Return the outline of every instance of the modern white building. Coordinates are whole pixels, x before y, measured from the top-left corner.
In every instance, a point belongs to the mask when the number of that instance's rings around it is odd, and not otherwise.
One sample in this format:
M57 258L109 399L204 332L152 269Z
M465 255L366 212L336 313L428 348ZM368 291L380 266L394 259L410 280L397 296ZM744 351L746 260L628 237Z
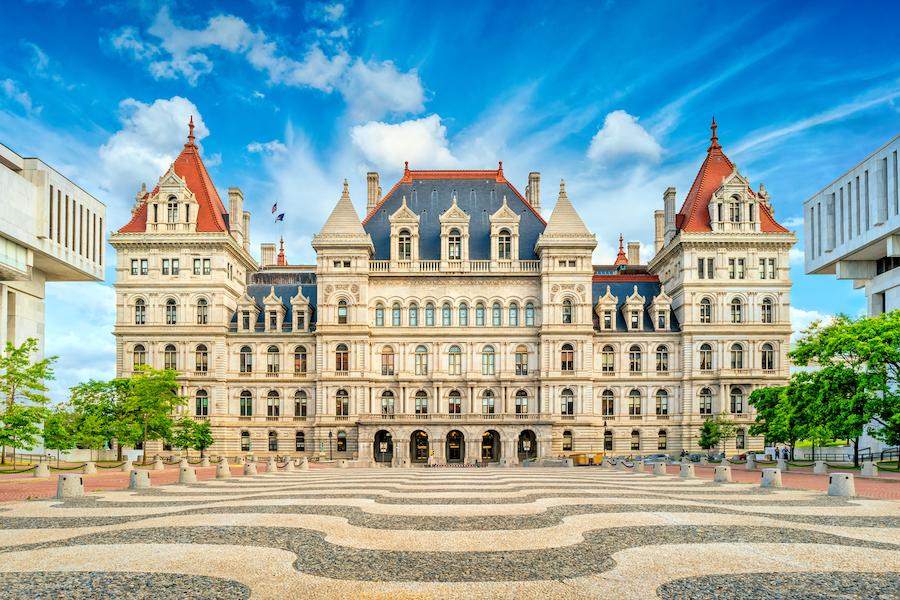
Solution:
M31 336L40 340L43 351L45 283L49 281L99 281L103 280L105 205L38 158L23 157L0 143L0 348L8 341L18 345Z
M869 315L877 315L890 310L900 309L900 205L900 178L898 174L898 153L900 149L900 134L868 156L807 200L804 204L805 226L805 268L807 274L834 274L838 279L852 280L855 288L865 288Z

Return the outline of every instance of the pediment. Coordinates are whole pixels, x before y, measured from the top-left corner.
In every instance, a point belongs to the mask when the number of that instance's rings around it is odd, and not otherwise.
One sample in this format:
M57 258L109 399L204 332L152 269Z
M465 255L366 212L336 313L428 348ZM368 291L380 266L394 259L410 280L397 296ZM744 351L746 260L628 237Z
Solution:
M659 306L663 305L670 306L671 304L671 299L665 292L664 288L661 288L660 293L653 298L652 304L655 306Z
M456 197L454 197L451 205L445 212L440 215L439 219L441 224L456 223L468 224L470 220L470 216L457 205Z
M282 306L283 303L281 298L275 295L274 286L271 286L269 294L264 298L263 302L267 307L273 305Z
M512 223L518 224L520 219L520 215L513 211L508 205L506 196L504 194L502 204L498 210L489 217L492 224L497 222Z
M715 197L721 199L731 197L734 193L738 193L742 199L748 197L749 183L747 178L740 174L735 166L731 173L727 176L723 178L722 182L718 190L716 190Z
M594 308L595 312L598 316L602 316L601 311L610 308L614 308L618 303L618 298L611 294L611 290L609 285L607 285L604 295L598 298Z
M419 216L408 207L406 197L404 194L401 205L394 213L389 216L390 223L412 223L419 224Z
M645 298L638 293L637 287L635 284L632 294L627 297L625 301L626 304L631 305L638 304L643 305L645 302Z
M302 305L309 305L310 301L302 292L302 287L298 286L296 295L290 298L290 303L295 306Z
M237 305L239 309L245 309L249 308L253 309L257 309L256 300L252 297L245 291L237 300Z

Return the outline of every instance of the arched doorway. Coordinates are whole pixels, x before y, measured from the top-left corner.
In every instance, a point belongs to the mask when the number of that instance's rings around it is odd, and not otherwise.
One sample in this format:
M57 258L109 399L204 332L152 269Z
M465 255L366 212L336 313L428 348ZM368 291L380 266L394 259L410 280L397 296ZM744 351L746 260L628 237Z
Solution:
M391 433L385 430L380 430L375 434L374 443L373 455L375 458L376 462L381 462L388 463L392 461L393 455L393 445Z
M536 434L531 430L523 430L518 437L518 459L521 461L536 458L537 454Z
M465 457L465 439L463 433L457 430L452 430L447 434L446 441L446 459L448 463L458 463L463 461Z
M500 458L500 438L499 433L493 430L488 430L482 434L482 443L481 460L484 462L497 462Z
M411 461L415 463L424 463L428 461L429 453L429 438L427 433L421 430L417 430L411 434L410 441L410 453Z

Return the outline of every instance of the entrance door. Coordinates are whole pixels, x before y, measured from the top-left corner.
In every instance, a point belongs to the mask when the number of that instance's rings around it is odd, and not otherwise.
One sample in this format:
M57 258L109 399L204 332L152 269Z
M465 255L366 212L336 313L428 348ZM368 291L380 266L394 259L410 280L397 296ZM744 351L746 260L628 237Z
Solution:
M427 462L429 454L429 441L428 434L420 430L414 432L411 436L411 455L413 462L418 462L420 463Z
M518 440L518 457L520 461L536 458L537 452L537 448L536 437L533 431L529 430L525 430L520 433Z
M388 463L393 459L393 446L391 434L387 430L382 430L376 433L374 441L373 455L376 461Z
M496 431L490 430L484 433L482 437L482 454L481 459L485 462L495 462L499 460L499 435Z
M464 442L465 444L464 436L459 430L454 430L447 433L446 448L447 462L454 463L462 462L465 457Z

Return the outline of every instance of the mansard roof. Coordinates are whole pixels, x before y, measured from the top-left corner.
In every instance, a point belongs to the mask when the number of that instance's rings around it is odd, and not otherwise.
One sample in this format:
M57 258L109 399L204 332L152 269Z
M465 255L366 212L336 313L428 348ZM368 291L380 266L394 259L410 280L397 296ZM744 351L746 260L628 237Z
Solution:
M653 299L664 292L658 276L646 272L646 267L637 268L631 267L626 271L608 271L604 269L614 269L614 266L594 266L595 272L592 278L592 303L595 307L599 300L605 296L608 288L610 295L616 297L618 301L616 307L616 331L628 332L627 324L622 315L622 308L635 293L644 299L643 314L643 332L654 331L654 323L649 310L653 303ZM670 310L670 331L675 332L680 331L680 325L674 312ZM594 326L599 327L599 317L593 313Z
M265 328L265 321L266 317L265 310L266 301L272 294L280 300L284 309L283 326L284 331L292 330L295 324L294 307L290 302L291 298L296 296L299 290L309 301L309 308L307 319L312 330L316 321L316 301L317 297L315 284L280 284L272 285L268 283L251 283L247 288L246 294L254 301L259 310L256 321L256 330L261 331ZM233 328L237 327L238 314L236 310L232 317L231 323Z
M676 229L691 232L703 232L712 231L708 206L713 194L721 186L723 179L731 175L735 170L735 166L724 153L716 134L717 125L714 118L711 127L712 131L711 142L704 160L683 205L676 216ZM762 232L775 233L787 232L788 230L776 222L768 207L764 203L759 203L760 228ZM748 190L751 195L755 195L752 190Z
M200 155L193 133L194 125L191 116L188 139L173 165L174 172L184 180L187 187L193 194L198 204L197 232L223 232L228 230L227 220L228 215ZM118 231L122 232L146 232L148 200L156 195L159 190L158 186L145 195L141 204L129 222Z
M474 260L490 259L490 217L500 209L505 199L509 208L521 217L519 224L519 259L535 260L534 245L547 224L539 214L504 176L501 163L497 170L410 170L407 165L402 178L369 213L363 221L363 226L370 235L375 246L375 260L390 259L390 216L399 209L405 196L408 208L419 217L419 258L425 260L440 259L441 216L452 206L454 197L459 208L470 216L469 229L469 257Z

